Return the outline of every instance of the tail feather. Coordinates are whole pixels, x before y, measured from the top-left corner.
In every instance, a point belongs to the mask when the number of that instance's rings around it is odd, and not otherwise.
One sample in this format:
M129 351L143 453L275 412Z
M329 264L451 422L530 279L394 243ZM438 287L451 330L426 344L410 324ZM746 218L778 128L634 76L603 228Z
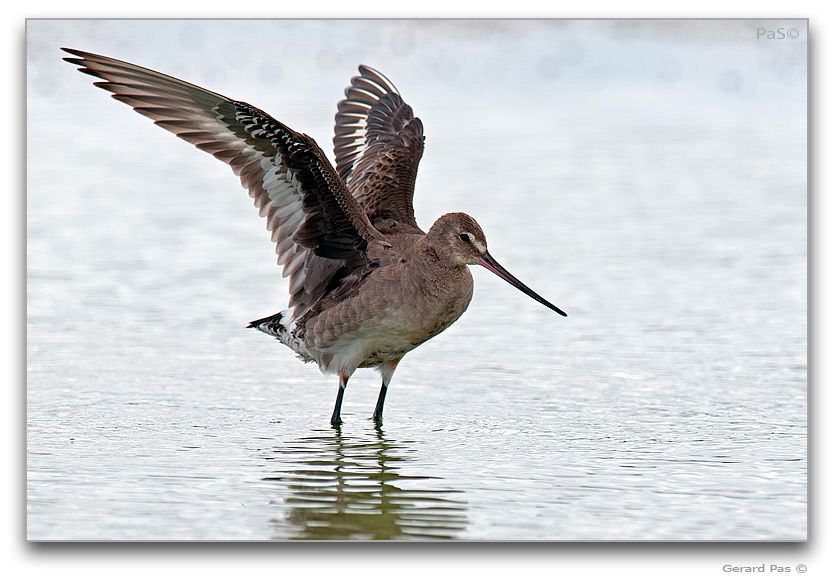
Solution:
M304 340L295 335L296 325L293 316L293 309L291 308L273 315L250 322L247 328L254 328L276 338L281 342L293 350L304 362L311 362L315 361L315 356L308 352L303 343Z
M288 330L286 324L281 321L287 319L287 311L283 311L273 315L250 322L247 328L255 328L265 333L278 338L286 334Z

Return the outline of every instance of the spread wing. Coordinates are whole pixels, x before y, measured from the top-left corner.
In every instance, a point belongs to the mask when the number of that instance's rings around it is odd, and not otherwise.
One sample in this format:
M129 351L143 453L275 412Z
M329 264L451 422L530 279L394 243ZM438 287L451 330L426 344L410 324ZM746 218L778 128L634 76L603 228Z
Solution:
M351 86L345 90L346 98L339 103L336 118L334 145L337 172L364 210L374 226L384 233L393 232L423 233L415 221L413 207L413 192L419 162L422 156L424 143L423 127L420 119L414 117L411 107L405 103L392 83L378 71L366 66L359 66L360 75L352 79Z
M374 227L313 139L295 131L254 107L158 72L104 56L71 49L63 49L77 57L64 59L79 66L79 70L104 80L94 84L112 93L114 98L127 104L163 128L230 165L267 221L283 273L290 281L291 306L296 306L296 316L308 309L323 295L335 273L344 267L359 267L366 264L365 252L370 241L386 239Z

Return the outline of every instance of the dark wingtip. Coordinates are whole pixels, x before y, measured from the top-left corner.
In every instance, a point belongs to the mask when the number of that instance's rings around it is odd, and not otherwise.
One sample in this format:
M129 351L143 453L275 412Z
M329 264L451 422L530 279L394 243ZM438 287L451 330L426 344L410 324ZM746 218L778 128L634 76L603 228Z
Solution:
M75 49L65 47L61 47L60 50L61 50L77 57L84 58L88 53ZM64 60L71 62L72 57L65 57Z
M71 64L81 67L85 67L85 58L88 53L79 50L63 47L60 49L66 52L76 56L70 57L63 57L62 61L63 60Z

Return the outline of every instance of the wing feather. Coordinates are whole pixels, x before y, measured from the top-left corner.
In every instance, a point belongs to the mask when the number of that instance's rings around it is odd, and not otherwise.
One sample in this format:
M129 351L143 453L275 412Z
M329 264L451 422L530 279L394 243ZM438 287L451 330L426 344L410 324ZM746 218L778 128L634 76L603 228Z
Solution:
M346 98L339 103L335 121L334 148L337 172L347 185L352 195L356 198L374 226L382 232L422 233L414 218L413 203L414 183L424 144L423 126L419 119L414 117L411 107L405 103L392 83L380 73L369 67L359 66L360 75L352 79L351 84L345 91Z
M295 317L306 311L323 296L334 274L346 265L365 266L367 245L374 240L385 242L385 237L376 229L313 139L286 126L255 107L158 72L104 56L72 49L63 49L75 56L64 60L78 66L80 71L103 80L93 83L172 133L230 165L252 197L262 217L266 218L284 276L290 277L291 305L296 307Z

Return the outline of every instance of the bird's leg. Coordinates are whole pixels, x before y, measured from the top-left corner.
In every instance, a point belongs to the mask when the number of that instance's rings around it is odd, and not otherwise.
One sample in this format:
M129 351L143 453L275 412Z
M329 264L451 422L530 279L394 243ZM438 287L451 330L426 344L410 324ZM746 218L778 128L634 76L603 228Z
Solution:
M373 416L373 420L378 423L382 423L382 415L385 397L387 392L387 384L383 381L379 394Z
M339 388L331 420L331 425L336 426L340 425L342 422L340 415L342 402L344 393L349 377L349 375L339 373Z
M387 362L380 366L379 370L382 376L382 383L375 409L373 416L373 420L378 423L382 422L383 409L388 386L400 359Z

